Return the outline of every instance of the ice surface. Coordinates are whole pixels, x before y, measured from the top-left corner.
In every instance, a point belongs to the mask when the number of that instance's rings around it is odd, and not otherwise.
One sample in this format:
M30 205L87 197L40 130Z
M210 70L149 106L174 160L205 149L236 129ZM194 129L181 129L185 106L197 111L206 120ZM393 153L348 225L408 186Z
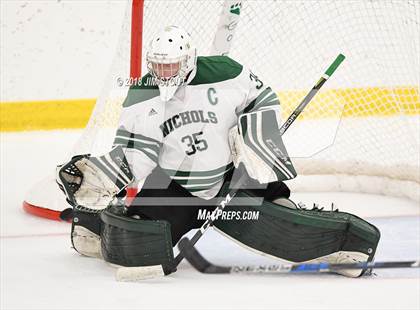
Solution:
M72 250L69 237L70 225L34 217L25 213L20 206L26 191L59 162L64 159L79 135L80 131L52 131L41 132L1 134L1 190L0 194L1 234L1 309L164 309L207 309L211 308L254 309L420 309L420 275L418 269L376 270L376 276L355 279L351 279L336 275L207 275L199 274L184 261L176 273L167 277L135 283L116 282L114 278L115 269L100 260L82 257ZM368 217L381 230L382 238L377 254L377 260L407 260L420 258L420 221L418 204L412 201L379 196L338 193L324 194L301 193L293 195L294 200L307 202L318 201L327 206L333 200L340 209ZM260 264L274 261L249 252L210 229L198 244L199 249L210 260L220 264Z

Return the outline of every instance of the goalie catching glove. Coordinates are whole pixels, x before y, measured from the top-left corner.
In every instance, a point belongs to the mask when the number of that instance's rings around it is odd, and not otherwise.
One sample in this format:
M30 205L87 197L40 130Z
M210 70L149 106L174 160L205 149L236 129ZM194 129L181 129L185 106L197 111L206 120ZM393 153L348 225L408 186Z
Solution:
M66 164L57 167L57 173L56 180L60 188L65 194L69 203L75 207L82 206L90 209L99 210L106 208L116 195L122 191L132 182L134 178L126 159L121 146L117 146L109 153L99 157L92 157L89 155L80 155L73 157L71 161Z
M250 113L242 114L238 120L238 126L233 127L230 131L229 136L229 140L234 164L237 168L242 161L250 177L256 180L261 184L292 179L297 175L282 140L279 130L277 114L280 112L276 109L266 109Z

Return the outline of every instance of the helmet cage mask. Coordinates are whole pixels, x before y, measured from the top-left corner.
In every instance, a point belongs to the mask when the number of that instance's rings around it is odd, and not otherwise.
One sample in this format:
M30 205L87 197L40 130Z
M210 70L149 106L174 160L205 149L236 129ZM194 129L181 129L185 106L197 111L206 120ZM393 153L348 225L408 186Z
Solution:
M168 26L150 42L146 58L147 68L149 72L154 79L155 84L159 87L161 94L161 98L167 101L172 97L178 87L187 81L188 74L196 68L196 64L197 54L196 49L191 43L190 35L182 29L175 26Z
M151 57L149 54L147 57L147 68L149 72L155 80L156 84L160 86L180 86L185 80L190 70L188 70L188 55L181 56L176 58L156 57L157 56Z

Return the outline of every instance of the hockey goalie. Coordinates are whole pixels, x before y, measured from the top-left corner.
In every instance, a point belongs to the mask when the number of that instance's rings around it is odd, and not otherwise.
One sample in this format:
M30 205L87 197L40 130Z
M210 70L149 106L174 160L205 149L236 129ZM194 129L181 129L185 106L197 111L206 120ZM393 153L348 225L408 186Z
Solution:
M238 215L234 217L220 217L214 223L214 228L245 247L276 258L293 262L314 262L347 263L372 261L381 235L376 227L355 215L334 210L327 211L316 207L309 209L302 208L289 199L290 191L285 182L297 176L279 132L281 104L273 90L249 70L227 56L199 57L188 32L171 25L153 38L148 48L146 59L149 73L138 84L131 87L125 100L112 151L102 156L79 155L57 169L57 181L73 208L71 240L75 250L84 255L101 258L108 262L122 266L142 266L161 265L166 275L176 270L173 264L173 248L184 234L204 224L203 212L211 212L232 187L241 185L237 194L225 209ZM141 184L140 191L128 207L125 202L125 187ZM336 270L341 274L352 277L362 276L367 270ZM248 212L259 212L258 220L244 220L240 215ZM245 174L247 181L242 185L236 181Z

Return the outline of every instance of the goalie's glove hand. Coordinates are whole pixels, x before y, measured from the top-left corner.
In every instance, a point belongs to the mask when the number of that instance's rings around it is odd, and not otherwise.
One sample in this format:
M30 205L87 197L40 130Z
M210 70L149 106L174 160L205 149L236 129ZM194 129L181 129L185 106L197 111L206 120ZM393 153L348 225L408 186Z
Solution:
M56 180L60 188L65 194L68 202L73 206L82 206L90 209L101 210L107 207L114 197L125 189L134 179L121 147L117 146L109 153L99 157L92 157L89 155L79 155L74 157L66 164L57 167L57 173Z

